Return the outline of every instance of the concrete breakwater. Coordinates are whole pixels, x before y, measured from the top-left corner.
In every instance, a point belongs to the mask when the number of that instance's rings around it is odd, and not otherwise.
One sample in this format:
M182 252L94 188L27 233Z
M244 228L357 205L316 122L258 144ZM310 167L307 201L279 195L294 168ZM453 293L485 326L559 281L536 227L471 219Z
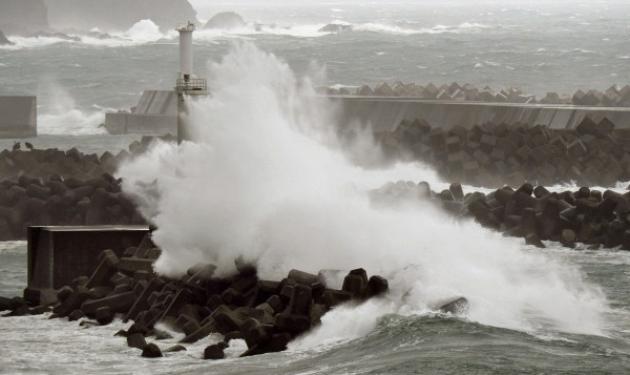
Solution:
M342 130L357 123L368 125L375 131L392 130L400 121L423 118L435 125L448 129L457 126L470 126L487 122L505 123L509 125L524 123L531 125L543 125L553 128L573 128L585 117L590 117L598 121L606 117L621 127L630 127L630 86L620 91L619 95L628 96L627 106L625 101L610 103L606 101L601 103L585 100L573 102L569 100L545 100L537 101L533 98L513 89L505 91L498 99L491 95L486 97L468 96L460 97L458 89L446 86L442 89L450 94L440 95L419 93L413 90L401 91L397 93L387 90L366 91L362 90L353 93L346 89L327 89L318 97L326 107L332 103L339 109L338 125ZM177 134L176 96L174 91L146 90L136 106L129 111L122 111L106 114L105 127L110 134L137 134L154 135Z
M324 88L324 92L329 95L383 96L384 97L411 97L421 99L451 101L465 101L495 103L558 104L582 106L625 107L630 106L630 85L620 86L614 85L603 91L593 89L584 91L580 89L571 95L559 94L555 92L548 92L543 98L538 99L533 95L528 94L517 88L510 88L498 90L494 90L488 86L481 88L476 87L470 84L461 84L454 82L449 85L445 84L437 86L432 83L421 85L414 83L395 82L394 85L384 82L373 87L365 85L355 89L349 88Z
M142 224L146 222L137 211L134 205L121 191L121 181L104 172L100 177L82 180L71 177L63 180L60 176L54 176L46 180L24 176L20 176L17 180L5 180L0 182L0 240L12 240L25 238L28 225L90 225L113 224Z
M116 155L106 152L100 155L82 153L76 149L65 151L54 149L29 149L24 145L0 152L0 175L4 177L0 182L0 240L25 239L27 225L67 225L142 224L146 222L137 211L134 205L121 191L121 180L112 176L120 162L145 152L155 138L146 137L129 145L129 151L124 150Z
M120 163L128 158L144 153L157 139L169 142L174 141L173 137L167 136L159 138L145 136L129 145L128 150L122 150L115 155L108 151L101 154L91 153L84 153L75 148L63 151L55 148L37 149L28 142L19 142L14 144L11 150L5 149L0 152L0 179L14 180L23 175L37 178L46 179L53 177L84 179L98 178L104 173L112 174Z
M464 127L469 128L475 125L487 123L504 124L511 126L521 124L532 126L540 125L555 129L574 129L584 118L589 117L597 122L605 118L616 124L618 128L630 128L630 107L593 107L566 105L531 104L515 103L490 103L466 101L438 100L429 100L410 97L358 96L331 96L327 98L339 107L339 123L342 130L352 125L361 124L369 125L371 129L377 132L394 130L399 123L406 120L424 119L432 125L446 130L456 127Z
M420 160L433 166L446 181L457 181L478 186L500 187L505 184L517 186L526 181L540 185L552 185L572 182L585 186L614 186L617 182L630 180L630 132L626 129L616 129L614 124L606 118L596 123L587 116L573 129L553 129L543 126L513 125L486 123L468 128L458 127L446 130L422 120L404 121L393 131L380 133L378 137L388 155L395 158Z
M566 247L574 248L578 242L587 245L592 249L607 248L619 248L630 252L630 192L621 194L611 190L604 191L582 187L577 190L567 190L559 192L551 192L543 186L535 186L526 182L517 189L506 186L486 194L479 192L469 192L465 194L460 184L454 182L448 189L438 192L432 191L429 184L425 182L416 183L401 181L397 183L390 183L371 192L372 199L377 203L388 204L420 199L427 200L457 217L472 218L485 227L502 232L507 235L524 238L527 243L544 249L543 240L556 241Z
M186 345L205 339L210 334L222 334L223 341L208 345L203 352L195 355L205 359L220 359L225 357L224 350L232 339L244 339L248 348L241 356L248 356L284 350L292 339L319 325L321 317L328 311L341 304L358 304L370 298L378 297L388 292L388 280L379 276L370 276L362 269L355 269L346 274L341 271L322 271L318 275L292 269L286 277L278 281L258 278L256 267L236 260L237 273L228 277L218 277L214 274L215 266L211 264L200 264L189 269L186 275L176 278L169 278L154 274L152 264L160 253L148 236L137 246L128 248L120 255L111 250L104 250L99 257L99 263L91 275L77 275L72 284L61 287L36 306L20 298L0 298L0 310L8 310L7 317L52 312L50 318L65 318L72 322L83 319L80 324L84 326L110 324L116 316L129 323L129 328L115 334L130 347L139 349L144 357L162 357L168 353L184 350ZM156 342L171 335L156 328L157 323L165 324L175 331L184 335L178 346L161 349ZM457 298L440 306L443 311L456 312L467 305L464 298ZM330 285L328 275L333 273L344 281L340 290Z

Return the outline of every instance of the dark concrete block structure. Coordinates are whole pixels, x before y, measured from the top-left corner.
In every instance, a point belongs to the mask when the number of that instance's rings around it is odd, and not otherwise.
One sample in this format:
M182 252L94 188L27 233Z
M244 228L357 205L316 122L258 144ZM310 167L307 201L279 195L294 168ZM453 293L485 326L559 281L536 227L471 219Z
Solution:
M12 138L33 137L37 136L37 101L35 96L0 96L0 138Z
M105 126L106 130L111 134L132 134L155 135L159 136L168 134L177 135L177 96L175 91L157 90L146 90L135 107L129 112L124 111L111 113L106 113Z
M28 249L28 274L27 287L24 293L26 299L36 303L40 301L40 293L60 288L65 285L70 285L73 279L81 275L90 275L98 264L98 256L105 249L110 249L120 257L128 247L137 246L149 232L149 226L139 226L32 226L27 229Z

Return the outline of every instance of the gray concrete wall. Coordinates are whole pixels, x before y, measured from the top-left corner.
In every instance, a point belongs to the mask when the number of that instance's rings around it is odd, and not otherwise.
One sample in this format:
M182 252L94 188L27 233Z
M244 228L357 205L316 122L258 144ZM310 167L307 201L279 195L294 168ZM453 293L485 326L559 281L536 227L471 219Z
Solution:
M152 135L159 136L168 134L177 135L177 117L173 115L148 115L122 112L120 113L107 113L105 120L105 127L110 134L133 134Z
M105 120L105 127L110 134L131 134L154 135L158 136L168 134L177 135L177 96L174 91L160 90L145 90L142 95L138 103L132 112L107 113Z
M579 124L586 115L597 121L606 117L610 120L619 128L630 128L630 108L618 107L582 107L561 105L520 104L453 102L395 97L375 97L335 96L330 98L339 108L341 116L340 125L344 125L359 120L362 124L370 123L375 131L384 131L393 130L403 120L425 119L430 125L451 128L457 126L469 127L488 122L513 124L518 123L523 123L531 125L545 125L556 129L573 128Z
M145 90L133 112L135 114L158 115L172 115L176 114L177 108L177 94L172 90Z
M11 138L34 137L37 135L37 104L36 97L32 96L0 96L0 138Z
M630 107L585 107L560 105L464 102L427 100L400 97L350 96L331 96L321 100L330 100L338 107L340 114L339 126L345 126L354 122L371 125L375 131L384 131L393 130L403 120L424 119L433 126L448 128L457 126L470 127L488 122L509 124L522 123L532 125L544 125L555 129L574 128L588 115L597 122L606 117L619 128L630 128ZM177 97L174 91L147 90L143 94L138 104L133 112L107 113L105 123L106 129L113 134L141 134L150 135L177 134Z

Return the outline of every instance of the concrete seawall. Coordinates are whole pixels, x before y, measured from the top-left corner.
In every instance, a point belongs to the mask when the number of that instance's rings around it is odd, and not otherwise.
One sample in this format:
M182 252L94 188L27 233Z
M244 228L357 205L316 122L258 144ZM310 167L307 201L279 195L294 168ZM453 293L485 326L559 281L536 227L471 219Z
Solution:
M597 122L606 117L619 128L630 128L630 107L593 107L562 105L499 103L446 101L420 99L409 97L346 96L325 96L321 100L329 100L337 105L340 113L339 125L343 127L353 123L370 124L376 132L393 131L402 120L424 119L433 126L449 129L458 126L469 128L475 125L490 122L495 123L541 125L556 129L570 129L576 127L587 115ZM113 134L133 134L160 135L176 133L177 115L176 94L172 91L147 90L143 94L137 106L130 112L106 113L106 129Z
M110 134L128 134L163 135L170 134L175 135L177 131L177 97L174 91L162 90L145 90L136 107L130 112L126 112L106 113L105 127Z
M490 122L497 124L504 123L510 125L514 124L543 125L555 129L574 129L587 115L597 122L605 117L614 123L617 128L630 128L630 108L624 107L590 107L563 105L463 102L431 100L424 100L413 98L396 97L352 96L331 96L330 99L339 106L341 117L340 124L343 126L357 121L364 124L370 123L375 131L393 131L402 120L424 119L433 126L447 129L459 126L470 128L475 125Z
M0 96L0 138L12 138L33 137L37 136L37 101L35 96Z

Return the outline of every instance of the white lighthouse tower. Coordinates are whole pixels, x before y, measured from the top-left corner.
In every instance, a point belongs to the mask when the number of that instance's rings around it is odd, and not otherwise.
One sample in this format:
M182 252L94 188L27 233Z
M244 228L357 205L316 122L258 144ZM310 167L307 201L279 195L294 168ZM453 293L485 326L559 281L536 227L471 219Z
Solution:
M187 102L201 96L207 96L207 83L205 79L195 77L193 71L193 45L192 43L195 26L192 22L188 22L185 26L178 28L179 36L180 64L180 70L175 89L178 97L178 141L190 140L190 135L184 118L188 111L187 106Z

